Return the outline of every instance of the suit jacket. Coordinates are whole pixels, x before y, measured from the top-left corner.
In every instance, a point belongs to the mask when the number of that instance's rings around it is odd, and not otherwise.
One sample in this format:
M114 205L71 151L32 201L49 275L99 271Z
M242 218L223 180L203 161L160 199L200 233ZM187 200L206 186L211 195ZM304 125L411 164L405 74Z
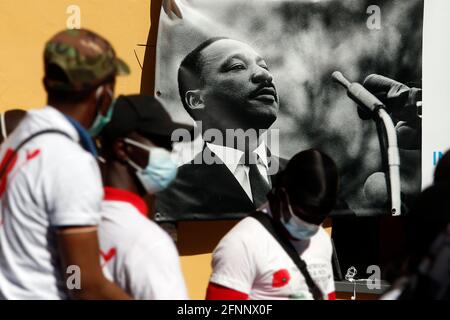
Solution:
M220 159L212 164L207 164L202 160L203 152L200 152L192 161L181 166L178 170L178 174L176 180L170 185L168 189L156 194L155 207L156 209L155 220L160 221L191 220L202 220L231 219L240 218L255 210L255 206L237 180L224 163L221 163ZM278 164L279 168L276 174L269 175L269 180L273 183L277 175L286 165L288 160L271 155L268 151L268 156L269 166ZM207 151L211 153L215 160L219 158L215 155L206 145L203 151Z

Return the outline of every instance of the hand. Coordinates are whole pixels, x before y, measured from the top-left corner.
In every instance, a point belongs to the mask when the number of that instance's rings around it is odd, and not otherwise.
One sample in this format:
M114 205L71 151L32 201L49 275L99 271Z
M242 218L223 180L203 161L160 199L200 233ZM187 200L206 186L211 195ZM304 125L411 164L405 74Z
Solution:
M181 11L176 3L176 0L163 0L162 2L162 6L166 14L172 19L172 13L176 15L179 19L182 19L183 17Z
M387 112L397 121L404 121L409 127L417 128L421 123L421 108L418 107L418 102L422 101L422 89L409 87L404 84L392 79L380 75L372 74L367 77L364 82L364 87L378 98L386 107ZM365 112L359 108L358 112L361 118L365 120L371 119L372 115Z

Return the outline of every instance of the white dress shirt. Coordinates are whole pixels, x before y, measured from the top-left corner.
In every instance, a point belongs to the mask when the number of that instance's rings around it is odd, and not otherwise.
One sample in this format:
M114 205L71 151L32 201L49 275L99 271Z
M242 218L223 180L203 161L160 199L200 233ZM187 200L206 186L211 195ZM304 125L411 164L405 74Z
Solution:
M206 142L207 146L227 167L244 190L251 201L253 202L253 198L249 178L249 166L245 165L245 159L243 151L228 147L214 144ZM255 150L251 151L257 155L257 167L260 173L269 185L271 184L268 174L268 169L267 148L265 143L261 142Z

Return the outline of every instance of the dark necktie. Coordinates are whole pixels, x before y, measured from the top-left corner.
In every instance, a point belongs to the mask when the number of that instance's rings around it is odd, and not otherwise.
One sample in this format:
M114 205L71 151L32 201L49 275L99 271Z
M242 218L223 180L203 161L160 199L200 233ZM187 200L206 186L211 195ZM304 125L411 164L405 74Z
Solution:
M253 202L256 208L257 208L263 204L267 201L266 197L270 190L270 186L261 174L257 166L257 156L255 153L251 152L249 156L248 166L249 168L249 177L252 195L253 197Z

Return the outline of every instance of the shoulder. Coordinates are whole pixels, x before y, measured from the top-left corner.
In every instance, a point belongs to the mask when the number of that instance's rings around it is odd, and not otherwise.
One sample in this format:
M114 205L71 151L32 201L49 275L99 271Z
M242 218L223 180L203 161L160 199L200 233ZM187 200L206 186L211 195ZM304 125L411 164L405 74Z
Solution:
M189 194L195 192L192 190L200 188L205 185L204 184L206 177L210 177L208 173L208 165L196 161L198 154L195 159L178 167L176 179L172 182L168 188L157 194L159 196L163 195L173 196L173 193L185 193Z
M215 174L211 174L209 166L202 163L196 164L193 159L192 161L183 165L178 168L177 176L175 180L170 184L168 188L156 194L156 200L155 204L157 211L166 215L169 213L188 212L199 212L205 209L210 201L209 193L210 189L211 178Z
M252 217L248 216L248 217L244 218L232 228L228 234L237 236L241 236L246 237L248 236L250 232L259 232L265 229L263 227L256 219Z
M179 254L174 242L167 232L154 222L143 217L141 221L142 225L127 253L128 259L130 265L144 265L148 267L151 265L159 267L156 268L166 268L171 269L179 265Z
M79 136L76 131L64 117L62 113L49 106L43 108L30 110L8 139L9 145L14 148L31 136L45 130L56 130L59 132L42 133L32 138L24 147L26 149L33 149L33 151L39 150L41 155L51 155L52 159L62 159L68 161L74 160L92 162L93 157L80 147L77 141Z
M55 129L63 131L71 137L75 139L78 135L74 127L70 123L67 119L65 115L59 111L51 107L47 106L43 108L29 110L24 118L19 125L20 130L29 134L42 130L49 129Z
M252 247L260 245L263 240L267 239L266 234L267 233L263 226L255 219L251 217L246 217L233 227L221 240L216 248L217 251L221 248L229 246L232 247L244 247L250 250Z
M53 137L42 137L42 140L37 141L42 143L42 145L36 145L37 150L42 154L41 161L43 167L51 167L53 170L46 170L46 173L51 176L55 176L59 180L66 179L63 182L71 181L73 184L75 181L86 182L95 181L99 180L101 185L100 169L96 160L93 156L82 148L77 143L69 141L67 137L56 135Z
M150 249L155 247L162 246L170 246L171 248L175 248L174 242L167 232L158 225L158 224L151 220L142 216L141 217L142 222L142 226L145 227L146 233L143 232L139 240L140 241L145 243ZM150 241L150 246L149 244Z
M330 256L331 257L333 249L331 238L329 234L327 233L323 227L320 227L319 230L316 235L313 236L311 240L312 242L312 247L319 252L323 252L326 256L326 257Z
M207 174L208 170L212 168L213 166L212 164L208 164L208 163L204 161L203 153L205 151L198 153L191 161L180 166L178 170L180 176L186 178L193 178L199 180L203 175Z
M316 235L315 234L315 239L318 241L325 243L323 244L327 244L331 245L331 238L330 236L325 229L321 226L320 226L318 231Z
M107 237L118 243L118 247L122 245L127 247L126 252L139 251L146 253L156 250L159 247L163 247L176 250L173 240L170 237L160 226L137 211L134 206L128 203L120 201L104 201L102 203L102 221L100 225L100 237Z

